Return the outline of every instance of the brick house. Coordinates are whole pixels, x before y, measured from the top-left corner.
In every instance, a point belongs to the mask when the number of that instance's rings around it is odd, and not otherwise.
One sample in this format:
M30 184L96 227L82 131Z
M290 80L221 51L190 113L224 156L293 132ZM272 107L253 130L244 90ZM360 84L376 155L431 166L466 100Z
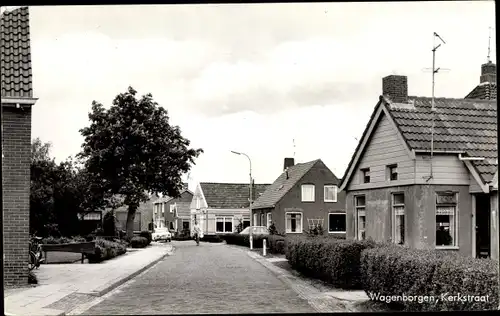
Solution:
M136 212L134 220L134 231L153 231L153 204L159 197L151 195L148 201L140 204ZM128 213L128 206L125 205L120 207L115 210L115 214L117 223L116 225L118 230L126 230L126 224Z
M390 241L420 249L439 249L445 251L455 251L475 257L488 257L498 259L499 222L498 217L498 179L496 73L496 66L492 62L482 65L480 84L463 99L434 98L436 110L432 111L432 98L408 96L407 77L391 75L382 79L382 93L343 178L340 189L346 191L347 226L347 238L354 239L372 238L378 241ZM434 116L434 133L431 127Z
M279 233L302 233L306 230L320 224L328 233L345 235L346 220L345 205L345 193L338 190L339 180L327 166L319 159L310 162L294 164L294 158L285 158L283 172L252 205L253 219L256 226L270 226L273 222Z
M190 216L190 205L194 194L187 188L188 184L184 182L184 189L180 192L180 196L178 198L168 197L161 198L154 202L154 206L153 215L155 227L160 228L166 227L171 231L181 233L183 229L189 230Z
M10 11L2 11L1 18L1 115L2 131L2 207L3 249L4 286L15 286L27 284L28 280L27 262L28 258L29 230L31 136L31 107L35 104L37 99L33 97L30 38L29 12L27 6Z
M195 220L199 220L200 226L205 235L210 235L230 233L234 232L241 221L242 225L245 227L250 225L250 216L249 201L250 195L249 184L225 183L210 183L202 182L197 185L190 205L191 215L191 227L193 227ZM253 184L253 197L258 197L266 190L269 184Z

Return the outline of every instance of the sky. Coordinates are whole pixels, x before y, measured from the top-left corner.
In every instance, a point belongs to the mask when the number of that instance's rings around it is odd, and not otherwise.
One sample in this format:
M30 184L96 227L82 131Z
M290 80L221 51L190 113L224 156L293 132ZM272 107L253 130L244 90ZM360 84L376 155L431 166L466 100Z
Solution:
M178 5L60 6L30 6L30 22L34 95L39 98L32 112L32 137L53 143L51 153L59 162L79 152L83 139L78 131L89 124L88 117L93 99L109 107L114 97L131 86L141 95L148 93L169 112L171 124L179 126L192 147L204 149L190 173L190 189L198 182L248 183L249 163L245 157L232 154L232 150L246 153L251 159L253 177L256 183L271 183L282 173L284 157L294 157L296 163L320 159L340 178L344 173L382 91L382 77L392 74L408 75L409 95L431 96L431 71L424 69L432 67L433 32L437 32L446 42L436 52L436 66L449 69L436 75L435 96L462 98L479 83L480 65L487 61L489 28L495 25L494 1L452 1L446 2L309 3ZM491 34L491 59L496 60L494 30Z

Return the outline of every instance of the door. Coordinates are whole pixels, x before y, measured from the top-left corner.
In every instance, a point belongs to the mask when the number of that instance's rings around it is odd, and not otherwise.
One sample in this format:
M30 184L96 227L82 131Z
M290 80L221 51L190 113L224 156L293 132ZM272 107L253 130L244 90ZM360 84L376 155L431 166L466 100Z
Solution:
M491 254L491 241L490 204L490 199L489 195L485 194L477 194L476 197L476 258L489 258Z

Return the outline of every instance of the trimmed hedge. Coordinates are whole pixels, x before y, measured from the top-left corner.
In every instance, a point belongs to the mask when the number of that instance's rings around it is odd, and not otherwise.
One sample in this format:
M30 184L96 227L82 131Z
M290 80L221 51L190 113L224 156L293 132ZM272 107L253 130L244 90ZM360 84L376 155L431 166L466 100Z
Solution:
M285 238L284 236L276 235L269 235L267 239L268 241L268 249L270 253L279 254L285 254Z
M136 236L131 239L130 244L132 248L144 248L149 245L148 239L146 237Z
M250 246L250 242L249 235L245 235L234 233L233 234L229 234L221 235L221 238L226 241L227 244L231 244L249 247ZM263 246L263 239L267 239L268 235L264 235L254 234L253 237L253 247L256 248L262 248Z
M95 254L87 256L89 263L99 263L103 261L108 260L123 254L126 253L126 247L123 243L110 241L99 238L95 240Z
M307 276L320 279L340 288L349 289L362 289L360 266L360 259L362 251L368 248L372 248L376 246L375 242L371 241L366 241L344 240L336 238L326 237L310 237L300 236L288 237L285 240L286 257L291 267Z
M204 235L204 237L199 239L201 242L218 243L220 243L224 241L219 235Z
M72 238L64 237L54 237L50 236L50 237L43 238L41 242L43 244L64 244L68 243L85 242L87 241L85 237L78 236L70 237Z
M139 234L140 237L143 237L147 239L147 245L149 245L152 241L152 233L149 231L141 231Z
M370 249L363 252L361 258L361 270L364 291L373 299L380 300L389 296L394 296L399 301L389 303L394 307L408 311L434 311L485 310L498 309L498 262L486 259L479 259L433 250L421 250L411 249L395 245L386 245L375 249ZM478 298L484 300L488 294L488 301L474 301ZM449 296L456 296L452 301ZM472 301L467 295L473 296ZM428 301L422 301L426 296Z

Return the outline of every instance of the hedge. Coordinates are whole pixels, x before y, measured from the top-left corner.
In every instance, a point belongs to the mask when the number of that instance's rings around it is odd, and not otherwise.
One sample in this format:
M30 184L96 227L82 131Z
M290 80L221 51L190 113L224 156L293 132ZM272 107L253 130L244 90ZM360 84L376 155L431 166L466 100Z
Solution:
M71 238L65 237L54 237L50 236L50 237L43 238L41 242L43 244L61 244L72 243L81 242L85 242L88 240L84 237L79 236L69 237Z
M347 289L362 289L361 281L360 262L361 253L364 249L376 247L375 242L371 241L341 240L343 239L324 237L307 237L303 236L291 237L287 237L285 241L286 257L291 267L307 276L320 279L340 288Z
M285 254L285 237L280 235L269 235L267 238L268 242L267 246L268 246L269 253L280 254Z
M216 243L219 243L225 241L218 235L204 235L202 239L201 237L200 240L202 242Z
M99 238L95 240L95 254L87 256L90 263L99 263L103 261L108 260L123 254L126 253L126 246L122 243L110 241Z
M249 235L244 235L236 233L232 233L234 234L229 234L221 235L221 238L226 241L227 244L231 244L249 247L250 246ZM263 239L267 239L268 235L253 234L253 247L256 248L262 248L263 246Z
M152 241L152 233L149 231L141 231L139 234L140 237L143 237L147 239L147 245L149 245Z
M364 251L361 257L361 271L364 291L373 299L380 300L389 296L399 300L395 302L387 302L394 307L409 311L428 311L489 310L498 308L498 262L487 259L477 259L456 254L445 253L435 250L417 250L394 245L386 245L386 246ZM474 301L482 295L484 300L487 295L489 299L484 301ZM456 296L454 300L449 300L449 296ZM472 302L468 295L472 296Z
M148 239L146 237L136 236L131 239L130 244L132 248L143 248L149 245Z

